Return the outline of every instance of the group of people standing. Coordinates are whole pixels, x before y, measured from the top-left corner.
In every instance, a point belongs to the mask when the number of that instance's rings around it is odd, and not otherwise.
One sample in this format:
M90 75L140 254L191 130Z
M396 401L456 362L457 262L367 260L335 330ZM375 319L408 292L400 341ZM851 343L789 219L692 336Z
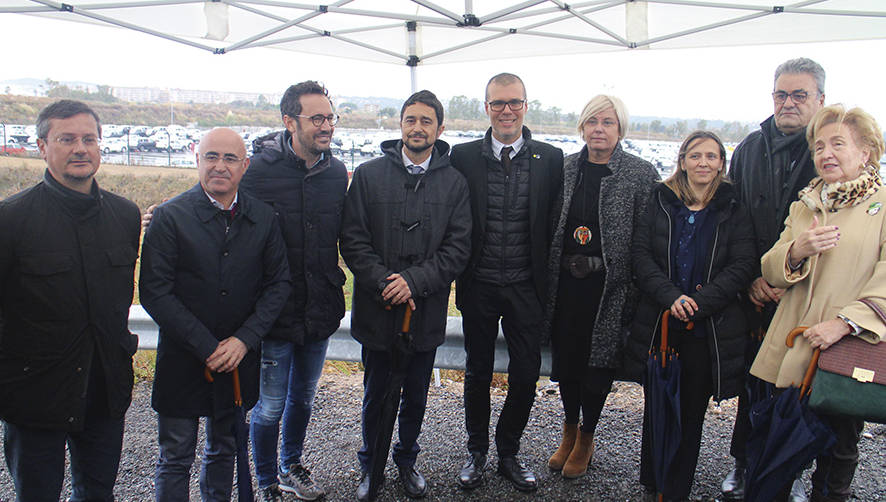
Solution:
M358 501L374 499L370 472L377 455L380 418L393 371L405 372L393 458L406 496L421 499L429 486L416 466L431 370L444 338L451 285L454 280L467 351L464 396L468 456L456 479L465 491L482 485L488 459L494 348L500 327L509 348L508 391L494 434L498 472L519 491L535 491L536 476L517 456L534 399L543 342L552 344L552 379L558 381L564 412L561 442L546 464L565 478L581 477L593 458L595 429L614 379L639 380L665 311L670 311L671 346L681 354L683 387L679 404L683 427L668 487L654 486L647 411L644 418L639 481L650 491L685 500L691 491L707 402L740 396L731 452L737 462L721 488L728 501L743 498L749 406L746 384L752 377L786 388L817 346L824 350L847 334L878 343L886 327L858 298L886 305L880 247L886 234L878 160L883 152L882 133L862 110L824 107L824 69L805 57L785 62L775 72L773 115L737 147L727 171L725 146L711 131L694 131L682 142L675 172L662 183L652 164L621 149L629 125L626 107L616 96L596 95L583 109L577 127L585 146L565 159L559 149L533 139L523 120L527 107L526 87L518 76L504 72L489 79L483 103L491 125L484 138L451 147L442 139L444 107L431 91L416 92L401 106L401 138L382 143L383 156L357 167L349 187L347 170L328 152L337 118L324 86L310 80L290 87L280 101L284 130L255 140L251 159L237 133L221 127L207 133L197 148L198 185L146 213L139 286L142 305L161 326L152 404L158 415L159 455L155 477L157 501L187 500L200 417L207 417L200 487L203 500L230 500L236 444L233 432L235 386L251 416L250 437L261 500L281 501L285 491L307 501L326 495L300 458L328 342L344 315L342 256L354 276L351 333L363 345L364 384ZM48 166L42 183L0 203L0 415L4 422L6 458L20 501L59 499L66 443L71 453L73 500L112 500L132 382L131 357L137 345L126 325L138 248L139 213L133 204L98 188L100 121L86 104L62 100L45 108L38 119L39 149ZM858 456L857 444L863 422L845 417L824 417L837 435L837 445L818 458L812 500L847 500ZM794 350L783 346L788 329L811 325ZM784 500L807 500L800 480L785 486ZM767 333L758 356L750 334ZM394 354L405 338L408 358Z

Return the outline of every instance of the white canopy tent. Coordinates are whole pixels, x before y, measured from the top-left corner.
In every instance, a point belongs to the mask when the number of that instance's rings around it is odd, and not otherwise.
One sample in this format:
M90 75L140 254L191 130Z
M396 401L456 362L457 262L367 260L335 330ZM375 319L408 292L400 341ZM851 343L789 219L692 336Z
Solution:
M6 0L0 3L0 14L25 14L113 26L134 30L221 55L258 46L411 66L413 89L416 81L415 71L418 65L608 51L699 47L886 38L886 0L805 0L777 6L770 0L727 2L684 0L587 0L570 4L560 0L463 0L340 0L329 5L301 3L285 0L72 0L66 3L52 0Z

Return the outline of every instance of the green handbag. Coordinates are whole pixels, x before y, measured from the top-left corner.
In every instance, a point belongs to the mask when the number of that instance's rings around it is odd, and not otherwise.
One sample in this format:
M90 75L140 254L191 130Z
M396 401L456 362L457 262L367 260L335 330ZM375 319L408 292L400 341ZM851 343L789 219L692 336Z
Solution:
M845 336L838 342L820 354L817 370L808 404L814 411L826 414L846 415L877 423L886 423L886 343L872 344L854 336ZM877 305L866 298L860 301L875 311L886 325L886 317Z

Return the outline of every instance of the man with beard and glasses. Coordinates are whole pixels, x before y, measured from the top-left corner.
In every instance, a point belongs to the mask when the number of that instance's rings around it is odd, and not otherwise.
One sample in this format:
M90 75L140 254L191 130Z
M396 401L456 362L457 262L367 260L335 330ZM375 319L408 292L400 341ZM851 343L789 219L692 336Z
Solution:
M464 268L469 257L471 218L467 184L463 176L449 165L448 143L437 139L444 130L442 105L433 93L424 89L408 97L401 110L401 139L384 141L381 145L384 156L357 167L346 201L341 238L341 253L355 278L350 332L362 345L362 360L365 368L362 419L363 446L358 453L362 474L357 493L358 501L370 500L369 479L374 455L388 453L375 450L381 410L392 369L392 350L406 310L413 310L408 348L412 355L404 367L406 376L399 408L399 441L394 445L393 456L406 496L421 499L427 492L426 480L414 467L420 448L417 442L426 406L429 382L437 347L444 342L451 283Z
M101 126L97 114L83 102L62 99L41 110L37 122L38 148L47 165L41 183L0 202L0 417L3 421L5 458L15 487L17 501L59 500L64 478L66 446L70 454L72 501L111 501L120 459L126 411L130 404L133 381L132 357L137 347L137 337L128 331L128 310L132 302L134 271L139 245L139 210L132 202L99 188L94 176L100 165Z
M314 81L306 81L289 87L281 100L280 107L285 130L254 140L251 164L241 183L242 189L273 207L280 223L287 249L292 281L292 292L281 314L262 344L260 397L251 417L251 432L256 475L264 500L280 500L280 490L292 493L302 500L315 500L325 495L324 489L314 482L309 471L302 463L303 446L317 386L324 362L329 338L338 328L345 311L343 291L345 276L339 265L337 242L348 181L348 174L344 164L330 155L330 144L337 119L325 87ZM281 428L282 438L278 464L277 443Z

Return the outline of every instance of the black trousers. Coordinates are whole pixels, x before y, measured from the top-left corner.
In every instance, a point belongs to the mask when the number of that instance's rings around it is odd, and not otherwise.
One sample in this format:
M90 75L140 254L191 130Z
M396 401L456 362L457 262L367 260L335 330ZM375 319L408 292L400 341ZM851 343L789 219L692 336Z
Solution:
M464 393L466 426L468 435L468 451L486 455L489 447L490 398L489 391L493 373L495 341L498 335L499 321L507 344L509 357L508 376L508 392L496 429L495 437L498 456L516 455L519 450L519 443L534 401L536 384L540 369L540 333L543 314L542 307L532 282L526 281L505 286L477 282L465 293L462 311L466 356L466 367Z
M698 459L704 418L710 398L713 394L712 363L707 338L698 337L683 332L680 337L672 340L670 345L678 351L681 365L680 407L682 431L679 448L666 479L664 486L656 486L652 464L653 455L650 438L651 417L647 398L644 403L644 415L641 448L641 463L640 480L643 485L656 488L668 498L675 499L688 498L693 482Z
M426 408L430 378L435 358L436 349L428 351L415 353L408 364L402 390L397 419L399 426L399 441L393 445L392 456L394 463L400 467L413 467L420 449L418 441ZM388 388L392 362L391 353L386 351L374 351L362 348L362 358L365 369L364 376L364 394L362 412L362 434L363 444L358 454L362 472L370 472L385 394Z

